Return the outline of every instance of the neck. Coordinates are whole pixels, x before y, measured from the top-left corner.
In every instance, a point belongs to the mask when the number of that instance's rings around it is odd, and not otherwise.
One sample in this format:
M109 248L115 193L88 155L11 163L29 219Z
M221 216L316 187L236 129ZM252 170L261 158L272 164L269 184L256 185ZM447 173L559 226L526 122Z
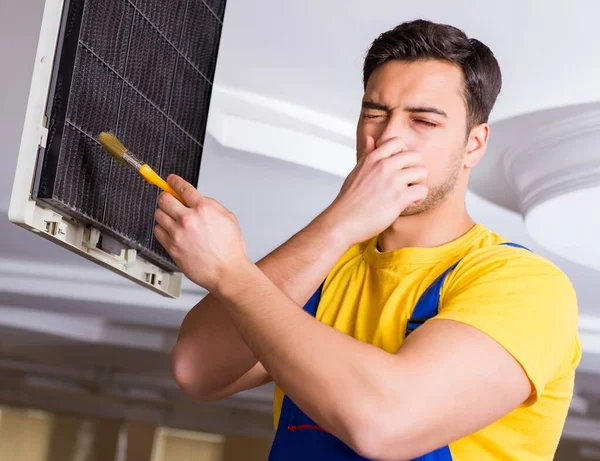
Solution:
M444 203L440 204L431 210L417 215L400 217L389 227L378 236L378 248L383 252L408 247L414 247L429 248L439 246L454 240L468 232L476 224L469 215L463 201L460 206Z

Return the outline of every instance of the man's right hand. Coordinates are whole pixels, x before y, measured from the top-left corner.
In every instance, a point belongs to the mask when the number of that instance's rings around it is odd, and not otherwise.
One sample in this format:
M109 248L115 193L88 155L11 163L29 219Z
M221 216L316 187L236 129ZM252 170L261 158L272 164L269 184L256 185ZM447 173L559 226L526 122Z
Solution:
M356 166L346 179L336 199L323 213L335 226L337 235L346 241L348 247L366 240L380 233L392 224L406 208L423 200L429 191L424 183L427 177L427 171L421 164L421 155L413 151L409 151L403 141L398 138L389 139L376 148L373 138L367 136L365 149Z
M424 198L428 190L422 184L427 174L420 165L420 154L406 151L406 146L397 139L389 140L376 149L371 137L358 164L346 180L337 198L328 209L288 241L256 264L282 291L300 306L304 305L345 251L353 245L379 233L392 223L407 206ZM270 377L248 347L230 319L226 310L215 297L209 294L187 314L181 328L177 344L171 354L172 370L176 381L188 395L201 400L215 400L269 382Z

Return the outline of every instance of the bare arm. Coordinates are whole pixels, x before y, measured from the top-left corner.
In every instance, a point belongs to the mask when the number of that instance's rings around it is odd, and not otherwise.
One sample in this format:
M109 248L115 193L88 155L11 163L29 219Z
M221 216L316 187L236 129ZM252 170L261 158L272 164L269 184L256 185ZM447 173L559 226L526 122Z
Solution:
M271 380L266 371L246 344L231 320L227 311L216 297L210 293L186 315L181 327L178 341L172 352L171 364L174 377L182 389L192 397L203 400L216 400L266 383ZM298 305L303 305L315 291L347 247L335 234L326 214L322 214L287 242L259 261L256 266L282 291Z
M470 326L449 320L428 322L411 335L397 354L390 354L372 345L363 343L316 320L300 310L280 292L254 267L233 268L228 282L223 282L218 294L245 338L281 387L313 420L365 457L383 461L396 461L412 459L483 428L512 410L524 401L533 391L527 375L516 360L499 344L482 332Z
M373 138L367 138L364 154L345 181L338 196L330 206L303 230L256 265L265 276L297 306L302 306L311 296L343 253L354 244L376 235L391 224L405 207L426 197L427 189L422 183L426 177L426 171L420 166L421 158L419 153L406 151L406 145L398 138L393 138L376 148ZM192 397L205 400L218 399L267 382L270 378L240 334L223 305L213 295L209 295L189 312L182 325L178 342L172 353L172 371L178 384ZM240 251L245 254L245 248L238 247L242 239L240 235L235 244L220 247L211 234L234 236L220 228L219 216L211 216L216 211L229 220L235 221L235 217L215 200L204 197L190 184L177 177L170 176L168 180L184 199L188 207L184 206L168 194L161 194L156 215L157 226L155 233L160 242L177 262L182 271L192 280L202 285L203 271L211 269L202 262L203 258L225 261Z

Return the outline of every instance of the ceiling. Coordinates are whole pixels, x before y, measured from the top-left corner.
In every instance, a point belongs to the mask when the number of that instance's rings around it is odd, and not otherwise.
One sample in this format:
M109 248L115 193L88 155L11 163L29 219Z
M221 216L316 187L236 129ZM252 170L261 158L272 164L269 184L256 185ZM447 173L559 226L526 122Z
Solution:
M217 198L238 216L251 258L258 259L294 234L332 201L353 162L354 127L362 94L361 73L362 59L373 37L402 21L419 17L455 24L490 46L498 58L504 74L504 87L492 116L492 135L488 155L491 161L481 170L489 173L502 145L514 141L506 120L550 109L600 102L600 61L591 57L600 55L596 22L600 14L600 3L593 0L577 2L578 7L558 0L487 2L484 10L468 1L413 3L379 0L368 4L362 0L299 1L295 2L228 0L199 187L204 194ZM167 355L185 312L206 293L186 280L180 300L165 299L9 223L6 216L44 0L0 2L0 37L4 44L8 38L17 45L0 47L0 62L10 63L11 72L1 73L0 133L3 140L0 151L0 380L26 386L27 392L0 394L0 398L20 404L48 404L44 391L68 388L90 398L86 411L102 408L100 395L116 399L115 413L131 407L128 398L134 399L138 413L144 408L157 418L187 427L207 425L212 409L198 410L198 421L174 404L165 411L165 402L183 399L169 378ZM600 356L600 272L549 252L530 237L519 212L497 198L511 192L499 187L488 195L480 190L486 175L477 178L467 201L473 217L512 240L532 248L561 267L573 281L579 298L584 359L580 368L581 398L576 399L567 432L572 437L600 430L600 413L588 412L600 398ZM266 433L271 389L267 387L226 404L249 413L231 429L241 432L258 411L256 426ZM53 398L53 405L68 405L68 398ZM142 398L128 396L123 389L138 393Z

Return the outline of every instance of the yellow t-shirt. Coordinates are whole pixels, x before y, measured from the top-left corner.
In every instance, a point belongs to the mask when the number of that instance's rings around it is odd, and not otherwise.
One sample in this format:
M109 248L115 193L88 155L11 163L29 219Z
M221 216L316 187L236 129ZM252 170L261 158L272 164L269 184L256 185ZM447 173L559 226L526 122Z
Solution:
M434 280L457 261L462 260L446 279L441 293L438 318L462 322L481 330L500 344L519 361L533 385L534 391L525 403L489 426L449 445L454 461L525 460L552 460L561 434L573 391L575 369L582 357L578 334L577 303L575 292L567 276L544 258L523 249L499 245L507 240L478 224L463 236L447 244L433 248L406 248L382 253L376 247L376 238L350 249L337 263L326 279L316 317L320 321L359 340L376 346L390 353L396 353L402 345L408 320L420 296ZM277 425L284 393L276 385L275 394L274 418Z

